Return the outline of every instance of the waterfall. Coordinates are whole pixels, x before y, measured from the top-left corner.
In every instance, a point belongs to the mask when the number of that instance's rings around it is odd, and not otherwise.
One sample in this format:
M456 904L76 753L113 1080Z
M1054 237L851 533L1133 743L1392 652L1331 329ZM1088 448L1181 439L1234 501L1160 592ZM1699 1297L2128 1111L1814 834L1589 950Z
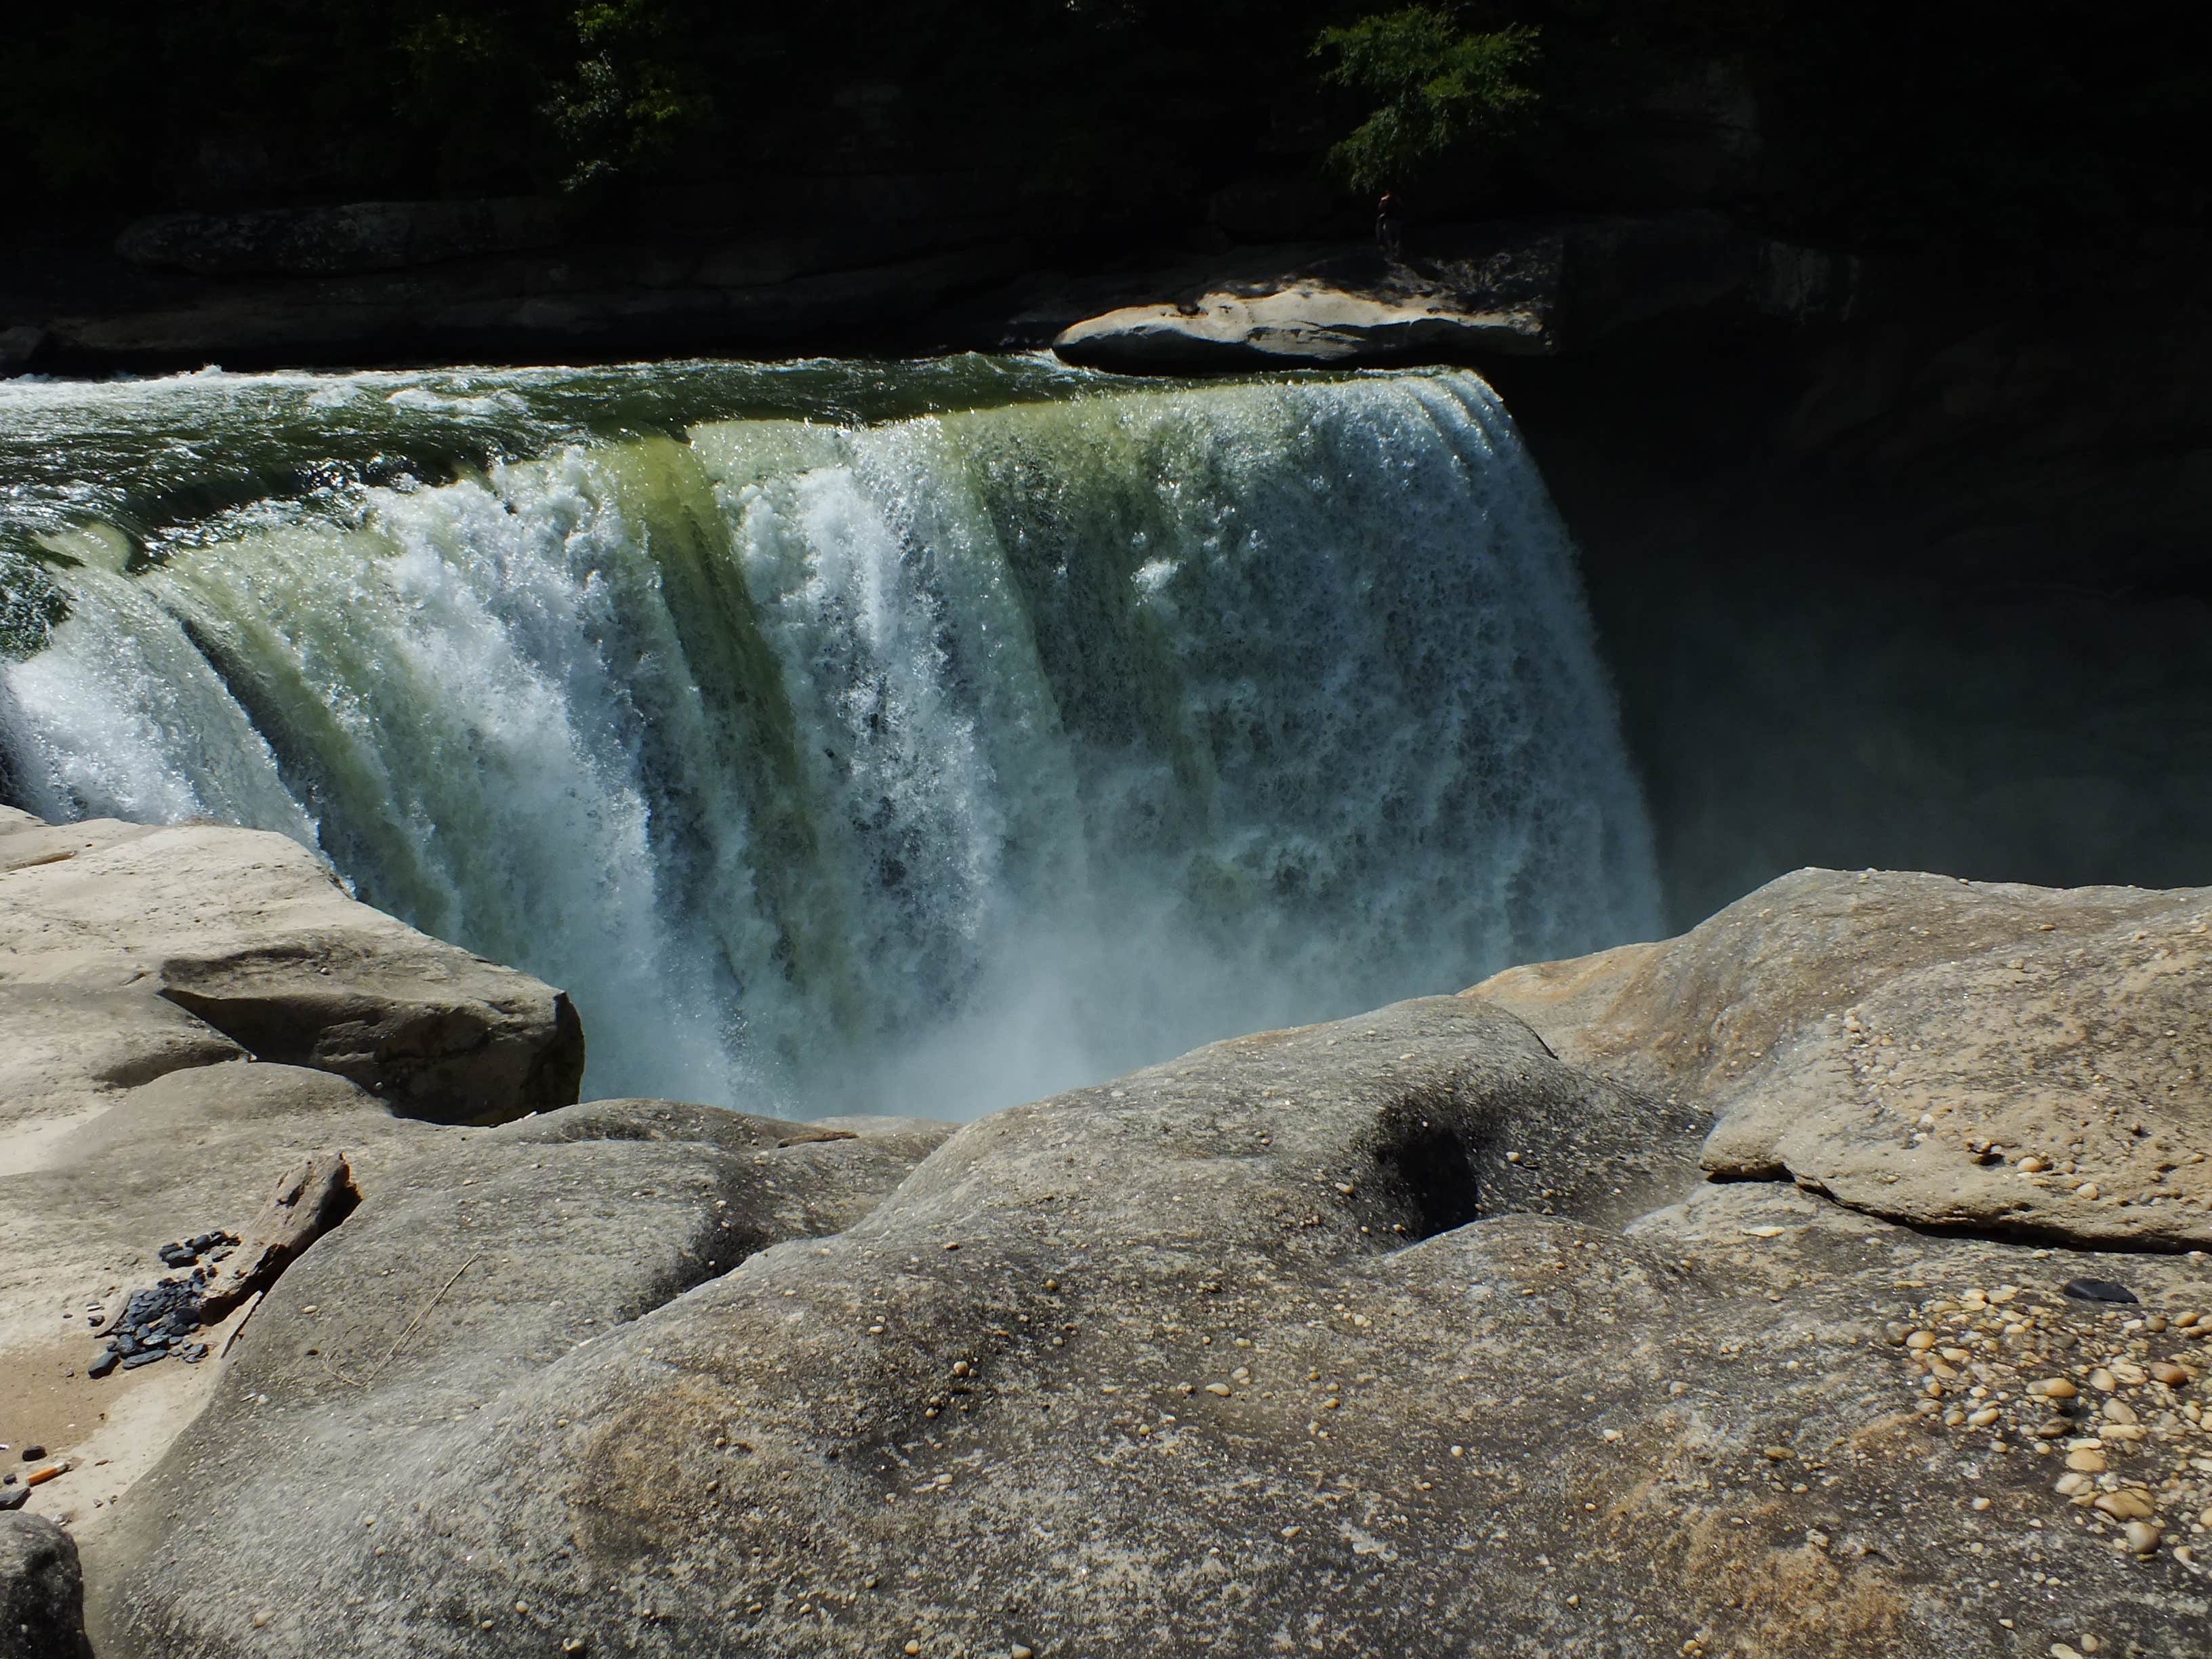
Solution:
M1659 920L1650 842L1563 531L1495 396L1472 374L1429 372L1145 386L1018 362L951 366L708 366L404 375L201 376L113 387L15 386L0 396L0 580L14 623L0 671L0 784L48 817L213 817L279 830L322 849L364 900L572 991L591 1043L590 1093L653 1094L808 1115L872 1109L968 1116L1234 1034L1459 987L1502 965L1652 935Z

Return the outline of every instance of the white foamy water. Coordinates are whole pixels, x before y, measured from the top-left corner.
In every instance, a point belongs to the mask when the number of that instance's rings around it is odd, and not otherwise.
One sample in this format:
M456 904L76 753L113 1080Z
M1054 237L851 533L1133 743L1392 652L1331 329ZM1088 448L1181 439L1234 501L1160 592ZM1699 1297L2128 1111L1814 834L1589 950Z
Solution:
M155 535L131 571L46 559L70 613L4 670L0 734L13 793L48 815L212 816L278 830L325 848L366 900L571 989L586 1024L592 1093L658 1094L805 1114L876 1109L964 1115L1103 1076L1218 1036L1459 987L1499 966L1651 935L1660 921L1650 840L1564 534L1495 398L1469 374L1410 374L1146 388L1071 375L940 409L800 421L774 408L639 433L501 429L506 453L434 486L358 466L333 487L255 495ZM383 420L357 447L408 441L416 422L510 422L568 388L537 375L294 377L285 443L312 457L318 422ZM83 517L104 498L58 469L32 507ZM226 406L195 417L218 460ZM76 392L65 419L100 428Z

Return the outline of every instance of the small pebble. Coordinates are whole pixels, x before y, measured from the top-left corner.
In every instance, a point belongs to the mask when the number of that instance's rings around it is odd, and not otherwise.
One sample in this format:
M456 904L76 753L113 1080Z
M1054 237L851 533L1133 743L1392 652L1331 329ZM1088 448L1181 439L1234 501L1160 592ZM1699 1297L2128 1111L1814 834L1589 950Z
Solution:
M2161 1530L2156 1524L2147 1521L2136 1520L2129 1522L2125 1529L2126 1546L2130 1552L2138 1555L2148 1555L2157 1549L2162 1539Z

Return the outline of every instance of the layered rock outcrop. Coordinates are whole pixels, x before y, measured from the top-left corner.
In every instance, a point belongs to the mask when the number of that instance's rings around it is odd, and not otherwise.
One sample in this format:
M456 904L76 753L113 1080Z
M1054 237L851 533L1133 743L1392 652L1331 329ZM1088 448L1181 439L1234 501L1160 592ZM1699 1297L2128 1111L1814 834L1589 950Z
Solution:
M582 1030L566 996L518 973L442 944L351 899L319 857L279 835L195 824L157 830L104 820L55 828L15 810L0 807L0 1011L13 1039L0 1048L0 1132L29 1112L51 1120L63 1102L88 1107L107 1094L191 1066L246 1058L331 1073L367 1088L405 1115L491 1122L574 1101L584 1066Z
M537 981L434 940L349 897L317 857L282 836L206 825L159 829L103 821L58 827L0 808L0 1368L9 1378L5 1441L47 1443L72 1466L33 1499L84 1520L150 1465L204 1401L216 1368L163 1364L98 1382L89 1370L132 1292L173 1272L156 1253L164 1242L250 1224L279 1174L309 1154L344 1151L363 1179L380 1180L392 1161L439 1138L439 1121L502 1120L574 1101L584 1057L580 1025L564 995ZM236 1323L204 1334L220 1346Z

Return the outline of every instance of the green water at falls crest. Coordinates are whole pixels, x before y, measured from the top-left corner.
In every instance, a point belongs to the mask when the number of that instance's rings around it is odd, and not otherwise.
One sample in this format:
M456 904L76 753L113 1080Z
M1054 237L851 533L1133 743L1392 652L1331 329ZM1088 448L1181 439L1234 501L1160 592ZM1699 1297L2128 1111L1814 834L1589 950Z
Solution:
M1459 987L1503 964L1651 935L1659 918L1649 836L1564 534L1502 409L1474 375L1408 374L1158 387L986 363L951 396L922 369L666 368L434 375L217 377L105 389L20 388L0 398L0 463L47 438L0 528L63 603L1 668L0 744L9 793L48 816L220 817L319 845L365 901L572 990L590 1035L589 1093L655 1094L810 1114L861 1109L969 1115L1169 1055L1202 1040ZM201 451L174 459L163 398L196 398ZM204 508L181 483L223 464L239 477ZM54 432L85 430L88 439L75 465L49 453Z

